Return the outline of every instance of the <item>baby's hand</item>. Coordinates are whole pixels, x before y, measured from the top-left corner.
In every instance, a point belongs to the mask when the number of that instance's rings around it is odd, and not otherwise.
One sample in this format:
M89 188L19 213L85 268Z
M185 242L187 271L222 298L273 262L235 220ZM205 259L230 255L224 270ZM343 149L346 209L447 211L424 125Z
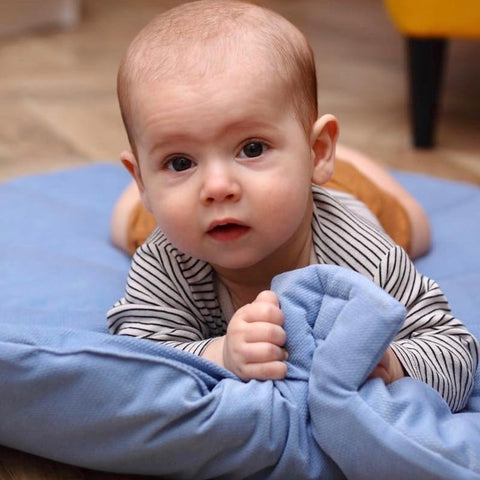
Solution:
M284 318L276 294L271 291L262 291L253 302L242 307L234 315L229 323L223 346L223 362L225 367L244 380L254 379L263 380L277 380L285 378L287 370L286 360L288 355L284 348L286 336L283 326Z
M369 377L370 378L380 378L387 384L391 383L405 376L405 373L401 364L397 357L390 346L384 355Z

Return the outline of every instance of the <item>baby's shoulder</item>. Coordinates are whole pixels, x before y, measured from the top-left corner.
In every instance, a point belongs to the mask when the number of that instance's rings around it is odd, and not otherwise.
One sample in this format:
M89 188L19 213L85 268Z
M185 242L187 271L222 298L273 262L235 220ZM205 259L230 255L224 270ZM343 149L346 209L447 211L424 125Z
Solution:
M325 246L329 245L335 251L344 250L355 256L360 252L367 255L372 255L377 258L383 257L395 248L395 244L377 222L372 222L369 217L358 212L351 208L327 189L313 185L314 208L312 226L314 238L318 240Z
M182 252L170 242L166 236L160 228L156 228L142 245L138 249L134 258L142 258L162 271L178 274L180 272L188 278L195 277L195 272L211 270L211 266L205 262Z

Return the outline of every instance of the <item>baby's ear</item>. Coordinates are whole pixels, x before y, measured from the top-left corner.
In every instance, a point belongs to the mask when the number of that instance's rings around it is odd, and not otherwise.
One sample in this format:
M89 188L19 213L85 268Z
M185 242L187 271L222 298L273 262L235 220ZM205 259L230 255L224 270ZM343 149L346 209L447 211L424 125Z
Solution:
M138 161L132 151L126 150L120 154L120 158L122 163L136 182L140 195L143 204L145 208L149 211L151 211L150 204L146 192Z
M336 145L339 133L339 127L337 119L333 115L327 114L319 118L314 124L312 128L311 139L311 144L313 159L313 171L312 182L319 185L327 182L333 174L335 158L335 153Z

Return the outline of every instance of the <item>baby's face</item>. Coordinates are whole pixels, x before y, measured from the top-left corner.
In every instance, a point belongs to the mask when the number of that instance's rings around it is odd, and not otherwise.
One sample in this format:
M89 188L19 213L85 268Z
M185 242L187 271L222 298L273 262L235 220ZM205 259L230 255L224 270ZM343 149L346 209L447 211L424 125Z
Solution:
M310 236L311 212L311 184L314 156L309 140L295 114L291 100L273 74L265 71L252 74L239 65L219 74L193 82L174 82L145 85L136 92L134 116L137 154L144 190L143 197L164 233L179 250L210 263L218 270L256 267L265 262L284 262L289 255L297 254Z

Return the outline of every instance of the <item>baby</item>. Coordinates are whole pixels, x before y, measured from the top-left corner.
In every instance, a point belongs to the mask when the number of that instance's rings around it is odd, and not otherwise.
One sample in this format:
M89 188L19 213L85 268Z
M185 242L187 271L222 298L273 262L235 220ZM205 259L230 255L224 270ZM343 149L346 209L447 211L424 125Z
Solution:
M118 77L119 102L131 149L122 153L122 161L135 180L144 206L154 214L158 227L134 255L125 295L107 314L111 332L150 339L200 355L234 372L242 379L283 379L288 371L284 318L276 296L269 288L273 276L312 264L336 264L362 273L407 307L406 321L372 375L390 383L406 375L420 379L439 391L454 411L463 408L471 391L478 354L476 341L459 320L451 315L446 299L435 282L418 273L404 250L362 217L350 212L334 194L311 183L323 184L332 177L338 133L338 122L331 114L318 117L315 66L311 48L300 31L280 15L258 6L235 1L203 0L181 5L155 18L133 40L121 64Z

